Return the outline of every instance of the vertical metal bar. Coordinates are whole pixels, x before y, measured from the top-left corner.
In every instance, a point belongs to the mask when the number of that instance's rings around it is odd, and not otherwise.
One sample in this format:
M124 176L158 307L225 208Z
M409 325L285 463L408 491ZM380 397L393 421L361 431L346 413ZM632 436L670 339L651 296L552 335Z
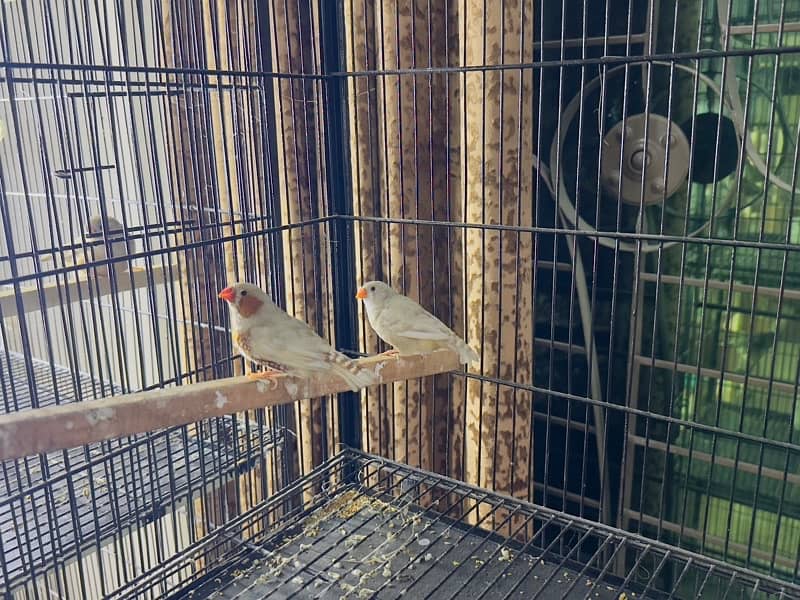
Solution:
M267 185L265 202L266 206L265 225L271 229L281 224L281 206L279 198L277 179L278 169L278 158L276 128L276 110L271 78L260 76L256 81L261 112L257 121L260 126L261 143L267 154L262 157L264 178ZM280 478L276 481L275 489L279 489L287 485L297 476L296 437L286 435L286 431L293 431L293 406L281 406L271 410L271 430L282 430L281 460L273 462L276 471L280 469ZM255 4L257 31L256 38L259 63L255 68L263 73L272 69L272 47L269 6L260 2ZM268 271L269 285L274 297L285 298L285 287L280 266L284 265L283 248L280 232L269 234L267 241L267 252L270 264L274 266ZM265 497L267 490L265 486L263 490Z
M732 369L727 366L730 349L733 344L730 340L734 311L734 294L733 284L736 274L737 256L741 265L743 251L738 253L739 247L734 245L731 250L728 271L728 286L721 329L724 333L720 361L720 376L715 395L714 414L714 426L721 427L726 373ZM744 181L744 162L746 155L746 144L742 143L739 152L739 166L735 174L735 193L736 199L733 220L729 232L732 239L736 239L740 224L744 219L742 212L742 197ZM711 512L711 504L708 500L712 495L722 498L722 490L717 490L713 485L716 462L711 462L704 492L706 499L703 521L703 532L700 551L705 552L707 546L708 524ZM731 529L735 500L735 487L736 479L734 471L727 498L728 506L728 517L722 558L727 560L730 538L733 534ZM753 56L747 56L747 82L744 107L741 126L744 138L748 135L748 127L751 97L751 80L753 69ZM734 58L726 56L723 60L722 77L722 86L723 94L729 78L727 74L731 68L735 74L736 63ZM712 439L711 454L715 456L719 452L723 452L719 443L719 435L714 435ZM727 31L723 33L725 38L724 51L730 51L730 37ZM729 26L733 2L729 2L726 20ZM719 154L715 152L714 165L715 175L719 166ZM721 127L717 128L715 147L719 148ZM718 187L715 180L713 191L713 201L717 199ZM725 230L718 226L716 233L720 237L725 235ZM753 12L754 25L757 18L757 0ZM731 89L730 93L738 95L739 89ZM714 229L712 225L709 231L714 238ZM754 37L751 41L751 49L754 49ZM746 400L742 396L742 410ZM708 267L706 277L710 276Z
M343 8L334 2L323 2L320 11L320 29L322 41L322 70L325 77L322 82L322 88L325 111L322 125L324 132L328 208L329 215L348 216L353 214L352 190L349 159L343 149L349 147L347 142L346 81L343 77L330 75L343 71L345 63L344 57ZM354 295L355 255L352 221L345 219L335 218L331 223L331 242L337 257L332 261L334 322L336 347L340 349L356 349L357 317ZM339 438L344 445L358 449L362 448L360 394L355 392L345 392L338 396L339 424Z

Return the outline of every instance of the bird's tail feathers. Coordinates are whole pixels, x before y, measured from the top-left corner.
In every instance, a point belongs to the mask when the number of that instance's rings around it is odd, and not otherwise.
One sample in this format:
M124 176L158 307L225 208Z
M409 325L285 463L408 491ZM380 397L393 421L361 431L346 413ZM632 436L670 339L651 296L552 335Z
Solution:
M330 356L333 363L333 372L344 380L348 385L352 391L357 391L365 387L379 383L378 376L371 371L360 366L353 360L338 352L332 352Z
M459 338L458 343L457 350L459 354L461 363L464 364L468 364L479 361L480 357L476 351L470 346L465 342Z

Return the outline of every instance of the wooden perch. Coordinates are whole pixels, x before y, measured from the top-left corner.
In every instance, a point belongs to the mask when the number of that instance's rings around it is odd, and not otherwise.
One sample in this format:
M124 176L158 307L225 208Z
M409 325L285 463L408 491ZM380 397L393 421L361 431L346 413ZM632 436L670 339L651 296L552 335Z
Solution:
M77 281L73 278L66 283L62 281L41 286L42 297L40 302L39 288L35 286L23 287L20 293L24 314L42 310L43 306L50 308L59 306L68 298L73 302L82 299L96 298L112 294L113 290L109 276L98 276L95 283L82 274ZM160 284L170 280L169 268L162 266L156 266L149 270L141 267L133 267L131 276L128 271L116 273L116 291L121 292L143 288L151 284ZM0 308L6 316L17 314L17 300L14 290L5 290L0 293ZM106 271L105 267L93 267L90 273L96 270L98 273ZM173 267L176 273L178 268Z
M73 448L100 441L194 422L253 409L275 406L347 391L347 385L333 374L305 379L286 376L276 377L273 381L263 380L253 381L244 376L211 381L165 389L21 411L0 416L0 460L12 459L54 450ZM383 383L437 374L461 368L457 354L447 349L423 355L395 356L375 356L357 360L362 366L375 372Z

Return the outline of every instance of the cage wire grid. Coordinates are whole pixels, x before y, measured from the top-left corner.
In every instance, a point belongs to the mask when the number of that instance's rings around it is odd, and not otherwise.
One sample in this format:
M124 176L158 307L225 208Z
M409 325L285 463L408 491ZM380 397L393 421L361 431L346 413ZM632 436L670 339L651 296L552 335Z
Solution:
M44 461L37 457L27 457L12 464L4 462L0 482L0 535L6 587L10 589L51 570L54 556L67 563L69 557L86 553L95 544L107 543L121 532L130 531L159 519L187 499L192 500L208 486L245 474L257 465L263 468L264 454L279 453L284 433L243 420L219 422L215 427L202 426L194 437L188 437L184 428L174 428L86 446L80 449L49 453ZM52 367L43 361L33 361L39 407L57 403L48 378ZM25 368L24 356L13 353L3 353L0 368L0 384L6 392ZM77 401L72 385L73 373L60 367L57 371L60 403ZM15 391L15 411L30 408L33 400L24 389ZM78 393L88 393L102 384L80 373Z
M3 591L27 598L180 594L184 588L244 597L352 594L449 594L489 581L476 596L624 594L652 597L796 597L800 571L799 347L790 339L798 316L797 219L799 15L790 2L699 2L695 8L652 2L581 2L497 3L531 25L492 41L521 51L495 65L470 42L492 35L429 2L411 22L396 10L355 1L198 5L180 2L172 12L159 2L105 4L0 1L0 219L3 225L0 288L34 291L42 316L15 300L0 306L5 411L180 384L239 372L215 295L231 274L255 281L346 351L381 350L348 295L356 280L375 275L408 292L484 348L491 340L493 319L514 315L503 342L531 339L532 355L509 366L484 349L480 369L362 395L258 413L243 421L223 419L3 464L0 509ZM644 191L631 208L604 192L602 149L613 126L654 110L687 130L701 130L703 112L719 125L703 138L690 137L689 171L732 172L710 184L687 181L671 198L645 208ZM480 147L481 175L513 163L507 148L532 155L531 180L447 183L477 168L453 155L459 128L492 141L496 104L500 132L517 131L494 152ZM493 252L516 265L516 279L497 304L466 297L460 265ZM514 467L508 483L522 501L491 493L508 471L498 453L479 453L498 444L501 394L516 398L507 427L531 422L504 459L529 466L523 486ZM350 491L372 504L309 540L291 539ZM360 561L399 551L400 564L363 569L373 581L328 575L342 546ZM477 419L481 490L455 480L470 478L467 411L474 409ZM122 220L122 237L89 238L84 222L98 211ZM722 114L734 118L732 88L741 92L738 125L757 148L726 140ZM531 140L523 141L523 97L512 89L516 77L531 77ZM521 211L529 191L534 205L531 223L501 223L503 207ZM535 531L524 543L504 537L520 518ZM374 457L336 451L341 442L389 457L377 468ZM584 222L569 222L562 200L567 195ZM189 512L183 528L163 520L180 509ZM679 79L686 66L716 82L717 91L699 76ZM415 395L436 398L427 410L414 410ZM409 535L386 541L376 523ZM429 533L430 548L418 547L415 526ZM401 433L434 431L426 445ZM364 475L357 485L342 475L352 466ZM392 507L390 514L371 515L372 505ZM246 500L229 490L240 484L250 491ZM444 494L433 507L426 487ZM248 36L240 30L249 17L255 26ZM475 4L451 2L463 14ZM493 77L510 84L492 92ZM483 214L468 211L477 196ZM658 122L647 116L644 137ZM107 286L93 274L109 270ZM697 34L688 47L680 32ZM760 154L769 177L754 164ZM526 289L533 306L520 307Z
M429 597L464 598L674 598L677 591L658 591L658 578L670 571L698 597L713 588L729 598L791 598L800 592L800 587L734 568L730 565L639 536L471 486L462 482L348 448L279 494L222 528L123 590L123 594L144 594L178 570L221 545L227 548L219 560L207 562L196 580L179 597L262 598ZM614 575L612 565L618 555L633 554L632 568L625 578ZM274 526L258 527L259 523L274 522L269 516L294 498L293 506ZM446 499L447 507L434 510L419 505L422 498ZM514 538L527 529L535 532L523 540Z

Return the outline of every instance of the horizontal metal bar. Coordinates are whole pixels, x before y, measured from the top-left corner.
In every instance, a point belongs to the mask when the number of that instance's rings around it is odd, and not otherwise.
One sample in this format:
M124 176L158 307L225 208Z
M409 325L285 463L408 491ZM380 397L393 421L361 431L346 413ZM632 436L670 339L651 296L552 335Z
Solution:
M632 509L625 509L625 517L630 520L644 523L653 526L660 526L667 531L685 536L695 540L706 540L724 547L726 540L717 536L710 535L694 528L686 527L674 522L663 519L659 521L657 517L646 514L642 514ZM789 569L795 569L795 561L778 555L774 557L770 553L754 548L750 548L743 544L729 540L727 544L728 548L747 556L748 552L751 556L769 562L773 562ZM681 546L681 552L687 552Z
M317 398L349 390L345 382L333 374L308 378L278 376L273 382L253 381L246 376L228 378L165 389L21 411L0 416L0 460L13 459L53 450L73 448L91 443L178 425L183 425L210 418L255 409L288 404L302 399ZM460 369L458 354L449 350L439 350L429 354L394 357L377 356L356 360L362 367L375 373L381 383L411 379Z
M764 286L755 286L747 284L736 283L730 284L729 282L711 279L705 279L653 273L641 273L639 278L643 281L678 285L685 285L702 288L716 289L726 291L730 289L735 292L752 294L757 291L758 296L766 296L779 298L782 294L785 299L796 300L800 300L800 290L790 289L784 288L782 292L779 288Z
M565 427L569 426L572 429L581 433L586 433L586 425L584 422L573 419L567 420L566 418L554 415L548 415L538 410L534 410L533 414L535 419L545 421L549 419L552 422ZM595 430L594 425L589 424L588 428L589 434L595 434Z
M176 67L129 65L30 62L8 61L2 63L9 76L0 76L0 83L16 81L12 71L26 70L92 72L126 74L163 74L179 76L226 76L262 79L288 79L325 81L335 79L359 77L389 77L401 75L429 76L435 74L505 71L591 66L641 65L657 62L677 62L691 60L707 60L723 58L789 55L800 53L800 46L788 46L764 48L732 48L721 50L702 49L698 51L676 52L630 56L616 55L487 65L467 65L463 66L383 69L332 72L324 75L316 73L294 73L258 70L243 70L190 67ZM176 79L175 84L180 86L182 80Z
M710 238L660 234L635 233L618 231L602 231L559 227L510 225L476 222L437 221L433 220L389 217L342 215L335 215L333 218L364 222L403 225L418 225L456 229L475 229L481 231L511 231L523 233L571 236L578 238L619 240L625 242L645 241L659 243L677 243L686 245L711 246L738 248L747 248L793 252L800 252L800 244L769 242L741 239Z
M732 468L755 475L760 474L771 479L782 482L788 482L794 485L800 485L800 475L795 474L767 467L760 467L756 464L721 456L716 456L694 449L690 450L683 446L674 443L669 445L669 454L696 459L704 462L722 466ZM637 445L667 452L667 444L661 441L649 439L636 435L630 435L629 439Z
M771 388L793 396L797 389L796 385L790 383L762 378L751 375L747 376L727 371L723 372L719 370L685 363L653 358L645 355L638 354L633 358L637 364L644 366L679 372L679 373L697 375L733 383L744 384L746 380L748 385L765 389Z
M257 83L241 84L232 83L218 84L211 84L207 82L187 82L179 84L173 81L147 78L143 80L76 79L30 76L32 77L14 77L14 83L20 85L33 85L43 87L51 86L60 88L62 92L57 94L34 96L17 96L13 98L0 98L0 103L44 102L96 97L130 97L145 98L169 96L184 96L191 92L231 92L240 91L257 93L261 89ZM99 89L95 92L92 88L113 88L117 91ZM147 91L139 89L147 87Z
M589 507L599 511L601 507L600 502L585 495L582 497L576 493L567 491L565 495L563 489L548 483L546 493L547 497L560 499L566 496L566 500L580 505L584 508ZM537 482L537 487L542 488L544 487L543 482ZM547 502L547 498L545 498L545 502Z
M777 23L760 23L755 26L755 31L760 34L765 33L778 33L782 30L784 32L800 32L800 22L789 22L782 25ZM743 35L752 36L753 30L754 29L752 25L737 25L735 26L729 26L728 30L731 35Z
M534 44L534 48L556 49L562 47L577 47L616 46L625 45L629 42L632 44L642 44L646 42L649 34L643 33L624 35L598 36L582 38L568 38L563 40L547 40L540 42Z
M535 266L538 268L550 269L551 270L555 268L556 270L565 272L569 272L573 270L573 266L571 263L561 262L555 262L547 260L537 260Z
M535 337L534 340L534 344L541 347L552 348L556 350L570 354L586 354L585 347L576 343L570 344L566 342L556 340L552 340L547 338Z
M270 234L324 224L341 217L329 215L324 217L309 219L296 223L292 223L271 227L263 227L256 231L249 231L228 235L218 235L212 240L207 239L177 244L161 248L152 248L138 252L131 252L123 257L99 259L94 261L89 265L70 265L36 273L21 275L0 280L0 286L34 280L40 280L46 277L72 272L86 271L89 267L96 268L123 261L132 261L138 259L152 259L159 256L173 255L178 253L196 249L207 248L214 243L221 245L225 243L263 237ZM185 232L202 230L207 228L190 228L184 227L181 231ZM2 188L0 190L0 202L4 201ZM221 225L236 225L235 221ZM137 239L129 237L128 240Z
M607 411L614 411L680 426L714 435L724 436L725 438L751 442L757 444L785 450L796 453L800 453L800 444L785 441L781 441L713 425L696 422L625 405L608 402L563 391L548 389L537 385L517 383L488 376L460 372L455 374L464 376L471 379L498 384L520 390L525 390L540 394L547 395L571 401L575 401L594 406L598 406Z

